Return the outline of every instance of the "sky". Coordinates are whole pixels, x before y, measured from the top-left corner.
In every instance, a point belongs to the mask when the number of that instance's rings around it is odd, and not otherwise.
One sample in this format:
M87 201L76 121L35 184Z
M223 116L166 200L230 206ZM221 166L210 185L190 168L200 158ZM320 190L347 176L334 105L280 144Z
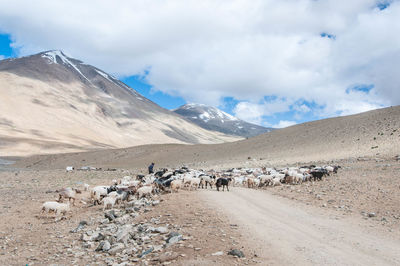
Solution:
M75 0L63 1L41 0L33 1L17 0L0 0L0 58L23 56L54 49L62 50L68 55L100 68L118 77L140 93L165 108L172 109L189 102L201 103L217 107L246 121L269 127L284 127L312 120L352 114L400 104L400 78L398 74L400 53L400 0L252 0L205 0L201 1L155 0L81 1Z

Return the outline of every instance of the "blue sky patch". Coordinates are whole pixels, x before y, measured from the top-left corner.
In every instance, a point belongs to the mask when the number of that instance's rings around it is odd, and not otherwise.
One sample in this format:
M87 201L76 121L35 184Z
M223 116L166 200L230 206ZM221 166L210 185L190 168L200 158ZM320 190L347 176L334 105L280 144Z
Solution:
M322 34L321 32L320 36L323 38L327 38L335 40L336 39L336 35L331 34L323 32Z
M366 85L368 84L357 84L359 85L355 85L346 89L346 93L348 94L352 91L358 91L366 93L369 93L374 87L374 85L372 84Z
M222 99L222 103L223 102L218 108L225 112L230 114L233 115L233 110L240 101L239 101L232 97L226 97Z
M0 34L0 55L4 56L6 58L17 56L16 55L14 51L11 46L10 46L12 42L11 40L11 36L7 34Z
M164 108L169 109L174 109L180 106L185 104L187 102L183 98L166 94L160 91L156 91L152 90L152 86L148 84L145 80L143 76L128 76L130 77L121 78L121 81L125 83L145 97L149 99Z
M378 2L376 6L378 6L376 7L380 9L378 10L383 10L387 8L391 5L392 1L388 0L390 1L382 1Z

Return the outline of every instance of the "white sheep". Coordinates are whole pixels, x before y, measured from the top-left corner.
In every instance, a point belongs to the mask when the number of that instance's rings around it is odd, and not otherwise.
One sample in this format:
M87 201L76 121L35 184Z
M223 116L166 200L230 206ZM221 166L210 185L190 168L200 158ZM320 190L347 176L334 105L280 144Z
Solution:
M275 186L280 186L281 184L280 180L281 180L280 178L276 177L274 178L270 181L270 185L274 187Z
M64 198L68 199L69 203L72 199L72 204L74 207L75 199L77 198L76 194L78 193L82 193L79 190L68 187L69 188L63 188L63 189L59 191L59 198L58 202L62 202L63 197Z
M93 200L94 204L99 204L101 199L103 196L107 196L107 190L108 186L97 186L93 188L92 187L91 194L91 199Z
M272 176L275 178L279 178L277 179L281 180L285 178L285 174L276 173Z
M335 168L331 166L326 166L325 169L328 173L328 175L329 175L333 173L334 173Z
M162 176L162 178L166 178L172 176L173 174L173 172L167 171L169 172L165 172Z
M191 188L195 188L197 190L200 184L200 178L192 178L191 181L190 185L189 190L191 190Z
M176 179L178 180L174 180L172 181L170 187L171 185L171 194L174 191L178 192L179 189L183 187L183 181L180 179Z
M183 179L183 186L185 187L189 187L190 190L190 186L192 181L192 177L188 175L185 175Z
M111 209L113 209L116 201L117 199L116 197L112 196L106 196L108 197L104 197L102 200L104 204L103 211L110 206L111 206Z
M151 186L142 186L144 187L140 187L137 191L138 195L138 199L142 198L144 196L148 196L149 194L150 198L153 190L153 187Z
M243 181L245 179L242 177L234 177L233 182L234 180L233 185L233 186L242 185L243 185Z
M210 185L211 189L213 184L214 186L215 180L215 179L207 175L203 175L202 177L201 175L201 180L205 181L203 182L205 183L201 185L205 185L207 189L207 185ZM202 188L204 188L203 186Z
M50 212L54 212L56 215L61 214L65 215L68 210L69 212L70 206L69 202L67 203L66 204L53 201L48 201L42 204L42 213L44 212L48 213Z
M138 187L141 183L142 182L138 180L135 180L127 182L124 184L129 187Z

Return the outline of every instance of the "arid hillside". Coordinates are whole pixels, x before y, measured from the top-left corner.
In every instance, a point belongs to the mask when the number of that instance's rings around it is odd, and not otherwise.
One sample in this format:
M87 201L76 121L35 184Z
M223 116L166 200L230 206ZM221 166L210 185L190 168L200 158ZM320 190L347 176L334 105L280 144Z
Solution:
M367 156L392 157L400 153L400 106L396 106L367 112L355 115L321 120L297 125L274 131L246 140L236 142L212 145L148 145L121 149L105 150L83 153L76 153L29 157L18 162L16 166L44 169L64 168L67 164L76 166L89 165L101 167L145 167L149 162L154 161L160 167L187 165L195 167L214 167L218 168L245 164L249 166L280 165L316 161L326 161L347 158L355 158Z
M35 154L42 154L128 147L139 145L159 143L183 143L187 144L208 143L217 143L236 140L241 138L226 135L222 133L209 131L197 126L184 118L159 106L141 95L114 77L97 68L67 56L60 51L50 51L26 57L0 61L0 156L23 156Z

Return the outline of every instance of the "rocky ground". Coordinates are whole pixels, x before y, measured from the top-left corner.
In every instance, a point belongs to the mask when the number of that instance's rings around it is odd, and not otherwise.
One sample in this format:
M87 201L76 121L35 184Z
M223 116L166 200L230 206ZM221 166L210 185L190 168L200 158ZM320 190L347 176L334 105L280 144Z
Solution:
M110 180L137 173L137 169L109 171L76 171L68 174L63 170L24 170L11 169L0 172L0 265L43 264L141 264L205 265L260 264L270 259L268 255L261 254L248 238L241 224L233 222L222 212L201 200L200 192L188 191L157 196L152 199L133 200L124 207L117 207L112 216L109 210L103 213L102 206L92 206L87 204L88 192L79 195L83 201L77 201L76 205L64 220L55 221L54 216L47 216L40 213L41 204L45 201L58 199L55 190L65 187L82 187L84 182L92 185L109 184ZM308 205L324 210L334 211L339 216L357 219L396 238L400 237L400 162L394 158L390 160L383 160L377 157L335 161L342 166L337 174L316 182L309 182L298 185L284 185L280 187L256 189L273 195L278 199L283 197L290 201ZM233 249L243 252L245 258L239 258L228 254Z
M201 203L196 196L196 192L182 191L178 193L168 194L148 200L133 201L112 211L103 212L101 207L83 203L88 197L87 192L81 195L83 201L79 201L65 219L55 221L54 216L39 213L41 205L44 201L57 199L57 195L54 191L60 187L71 186L79 187L83 182L91 184L102 184L131 172L124 170L112 172L80 172L68 173L57 171L0 171L1 192L0 197L2 204L0 212L0 264L5 265L82 264L142 264L207 265L214 263L221 265L244 264L253 263L254 254L243 243L238 224L229 224L224 217ZM247 255L244 259L227 254L231 249L237 249Z

